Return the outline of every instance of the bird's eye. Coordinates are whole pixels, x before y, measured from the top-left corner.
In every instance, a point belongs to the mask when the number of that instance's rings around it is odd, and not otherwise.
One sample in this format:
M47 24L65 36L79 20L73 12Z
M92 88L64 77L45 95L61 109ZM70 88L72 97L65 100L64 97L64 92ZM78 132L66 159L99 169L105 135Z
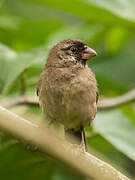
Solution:
M77 52L78 49L75 47L71 47L71 51L73 52Z

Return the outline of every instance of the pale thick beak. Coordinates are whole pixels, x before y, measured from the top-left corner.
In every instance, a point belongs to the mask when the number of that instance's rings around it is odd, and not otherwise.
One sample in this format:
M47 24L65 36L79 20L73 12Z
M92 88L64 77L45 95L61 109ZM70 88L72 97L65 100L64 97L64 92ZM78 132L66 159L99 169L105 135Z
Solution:
M90 59L92 57L97 56L97 55L96 51L91 48L87 46L86 47L82 54L82 59Z

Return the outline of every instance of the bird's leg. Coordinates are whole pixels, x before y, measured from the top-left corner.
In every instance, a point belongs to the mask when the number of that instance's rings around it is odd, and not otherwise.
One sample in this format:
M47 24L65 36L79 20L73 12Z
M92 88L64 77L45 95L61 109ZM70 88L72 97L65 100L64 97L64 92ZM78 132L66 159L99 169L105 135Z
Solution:
M86 152L87 152L87 147L85 134L84 129L82 126L78 131L74 131L73 129L66 129L65 127L65 135L67 140L75 145L75 147L79 148L81 151ZM79 143L78 141L76 145L75 141L72 140L69 135L72 135L76 137L79 141Z
M87 145L85 133L84 128L81 128L81 142L80 147L83 151L87 152Z
M48 124L47 128L49 129L54 122L56 120L52 119L54 120L51 120Z

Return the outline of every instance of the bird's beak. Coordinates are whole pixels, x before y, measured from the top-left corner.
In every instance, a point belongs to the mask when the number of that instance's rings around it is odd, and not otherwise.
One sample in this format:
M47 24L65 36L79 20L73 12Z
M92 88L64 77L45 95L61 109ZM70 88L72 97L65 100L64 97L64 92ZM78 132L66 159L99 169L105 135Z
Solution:
M82 59L86 59L84 60L89 59L92 57L97 56L97 55L96 51L91 48L87 46L86 45L85 49L82 54Z

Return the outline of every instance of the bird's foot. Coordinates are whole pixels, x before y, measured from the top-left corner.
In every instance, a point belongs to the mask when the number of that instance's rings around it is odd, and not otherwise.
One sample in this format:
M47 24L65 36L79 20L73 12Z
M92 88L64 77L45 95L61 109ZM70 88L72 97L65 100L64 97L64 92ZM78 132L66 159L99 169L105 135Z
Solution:
M85 144L80 143L82 144L77 145L79 144L74 144L75 148L77 148L79 151L85 153L83 152L87 152L87 150L85 146L83 145Z
M38 151L38 147L29 143L26 144L26 149L32 152L34 152Z

